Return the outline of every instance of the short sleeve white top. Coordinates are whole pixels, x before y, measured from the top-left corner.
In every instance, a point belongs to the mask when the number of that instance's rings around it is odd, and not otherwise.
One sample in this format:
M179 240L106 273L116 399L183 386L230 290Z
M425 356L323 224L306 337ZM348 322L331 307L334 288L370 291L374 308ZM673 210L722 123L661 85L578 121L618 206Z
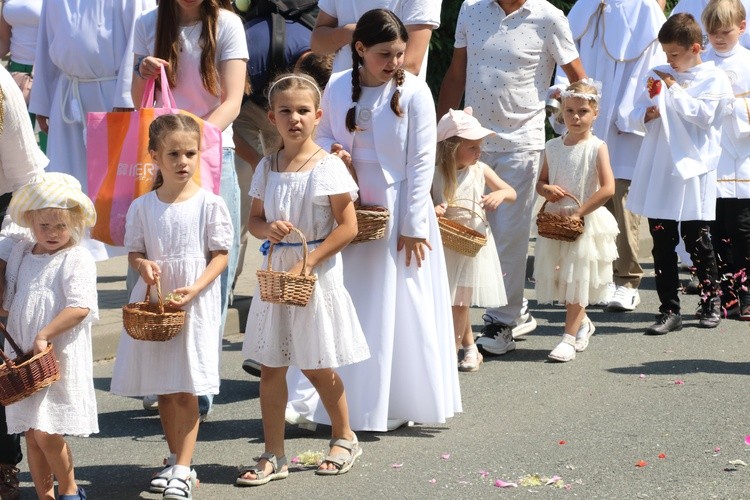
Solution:
M372 9L383 8L393 11L406 26L413 25L431 25L434 29L440 26L440 16L441 4L440 0L363 0L359 1L343 0L320 0L318 4L321 10L338 20L338 25L355 24L364 13ZM333 72L343 71L352 68L352 60L350 47L346 44L337 52L333 65ZM427 52L423 62L419 76L424 80L426 73Z
M4 19L11 27L10 49L11 59L15 62L22 64L33 65L35 58L35 53L37 42L37 35L43 0L3 0L2 5L2 14Z
M180 38L183 45L179 63L176 86L172 90L177 106L198 116L204 118L221 104L220 96L213 95L203 86L200 71L200 62L202 49L199 41L202 29L202 22L193 25L180 27ZM217 67L220 62L235 59L247 60L249 56L245 34L240 18L232 12L222 9L218 18L216 53L216 61ZM136 56L149 55L153 54L156 34L157 8L140 16L135 25L133 48ZM222 131L222 143L224 147L234 147L232 128L231 124Z
M544 149L544 102L556 64L563 65L572 62L578 55L568 22L563 13L545 0L528 0L516 11L507 16L495 0L466 0L460 10L456 28L455 48L467 48L467 59L465 97L466 104L474 108L474 115L483 125L499 134L485 139L484 150L491 152Z

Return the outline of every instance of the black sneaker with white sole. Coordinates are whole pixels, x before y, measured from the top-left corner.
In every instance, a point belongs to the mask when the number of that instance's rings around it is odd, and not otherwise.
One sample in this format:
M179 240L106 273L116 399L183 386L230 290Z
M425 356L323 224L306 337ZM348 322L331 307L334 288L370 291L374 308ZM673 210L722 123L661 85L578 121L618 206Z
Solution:
M243 370L247 373L254 376L259 377L261 376L261 364L257 361L249 358L243 361L242 366Z
M516 345L513 339L513 331L510 325L496 322L488 315L484 315L485 326L482 328L481 336L476 339L476 344L480 352L485 355L501 355L516 349Z

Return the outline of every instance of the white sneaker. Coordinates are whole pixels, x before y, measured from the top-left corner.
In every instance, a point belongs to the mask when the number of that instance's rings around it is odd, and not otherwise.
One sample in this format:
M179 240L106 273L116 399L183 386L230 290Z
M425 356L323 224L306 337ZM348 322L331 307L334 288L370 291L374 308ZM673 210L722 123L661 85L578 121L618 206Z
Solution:
M576 335L575 340L575 351L580 352L584 351L588 346L590 337L594 334L595 330L595 326L591 320L586 316L582 322Z
M603 300L592 305L598 306L607 307L610 303L614 297L617 287L614 282L609 282L607 286L606 294Z
M569 334L564 334L561 342L552 350L548 356L551 360L562 362L567 362L575 359L576 353L575 345L576 337Z
M512 335L513 339L514 339L527 334L535 330L537 326L537 323L534 317L533 317L528 311L516 320L516 325L512 329Z
M317 428L317 424L311 420L294 410L291 406L287 405L285 412L285 421L292 425L297 425L299 428L308 430L314 432Z
M143 398L142 402L144 410L151 411L158 411L158 395L148 395Z
M614 295L607 305L607 311L633 311L640 303L640 298L638 289L631 288L624 286L617 286Z

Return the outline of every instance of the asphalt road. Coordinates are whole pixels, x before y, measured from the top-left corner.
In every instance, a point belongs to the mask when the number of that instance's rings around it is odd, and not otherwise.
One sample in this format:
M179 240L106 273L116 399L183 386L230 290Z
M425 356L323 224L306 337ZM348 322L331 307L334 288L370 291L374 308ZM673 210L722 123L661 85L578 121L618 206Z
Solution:
M652 278L645 279L641 305L635 312L615 314L592 308L589 313L598 328L587 351L568 364L548 363L546 357L563 329L564 309L530 303L539 325L536 331L520 340L516 351L487 361L478 373L460 375L465 411L444 425L417 425L389 433L359 433L364 454L349 474L339 477L318 477L310 470L295 468L289 478L257 488L242 489L232 486L238 464L249 464L263 449L258 395L259 381L241 371L240 335L228 337L224 344L222 392L208 421L202 426L194 462L202 485L194 492L195 499L235 499L260 495L288 498L504 498L527 497L632 498L750 498L750 468L733 461L750 462L748 399L750 332L747 323L724 321L717 330L700 330L688 313L684 330L661 337L645 337L641 331L652 321L657 302ZM95 372L101 433L88 438L70 438L78 478L92 499L161 498L145 492L151 473L157 469L166 450L157 416L142 411L140 401L108 394L113 361L97 362ZM327 442L327 427L314 432L288 427L287 455L292 457L309 450L323 451ZM547 478L559 475L563 487L527 485L533 473ZM26 462L21 464L25 498L33 498ZM692 313L698 301L695 296L683 296L684 312ZM515 483L519 487L499 488L496 480ZM479 325L482 310L473 310L475 325Z

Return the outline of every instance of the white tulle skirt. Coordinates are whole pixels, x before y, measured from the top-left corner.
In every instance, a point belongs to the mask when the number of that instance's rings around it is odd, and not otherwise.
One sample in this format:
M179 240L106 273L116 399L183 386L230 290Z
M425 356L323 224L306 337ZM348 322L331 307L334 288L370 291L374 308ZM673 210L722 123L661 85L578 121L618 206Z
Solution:
M500 262L492 233L488 229L487 236L487 243L478 253L475 257L470 257L444 247L446 265L451 293L452 306L500 307L507 304L507 300Z
M538 303L550 303L554 301L562 303L578 303L584 305L600 302L606 299L607 284L612 281L612 263L617 257L616 237L619 232L615 218L606 208L601 207L585 217L584 233L575 242L565 242L541 237L537 239L535 250L534 274Z

